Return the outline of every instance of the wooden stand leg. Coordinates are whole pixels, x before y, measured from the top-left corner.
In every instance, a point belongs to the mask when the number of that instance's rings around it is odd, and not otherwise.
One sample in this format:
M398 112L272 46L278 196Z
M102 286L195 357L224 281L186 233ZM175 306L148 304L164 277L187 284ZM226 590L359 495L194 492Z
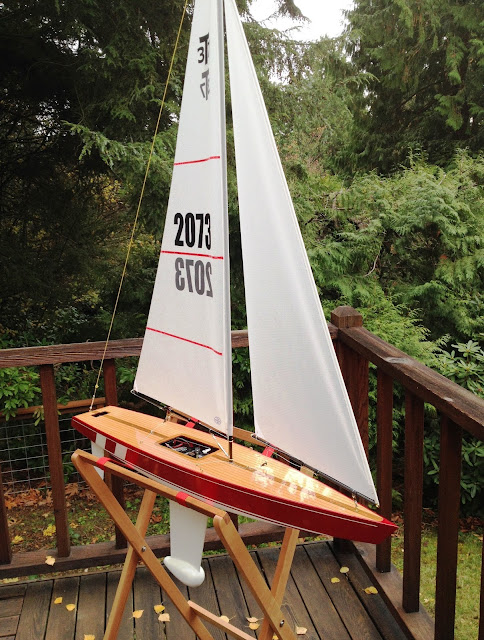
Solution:
M174 582L147 544L144 538L131 521L114 497L111 491L100 477L91 463L86 461L93 458L87 454L82 455L82 452L74 452L73 461L76 467L118 526L132 547L133 552L147 567L177 609L201 640L213 640L212 636L203 624L200 618L194 613ZM120 604L128 586L127 579L129 577L130 567L126 571L126 579L122 586L121 593L118 600ZM123 611L119 604L115 612L115 616L120 617ZM113 620L112 627L114 631L119 622Z
M214 640L202 621L208 621L239 640L254 640L251 636L191 601L187 601L167 572L146 543L145 536L156 495L161 495L172 500L177 499L177 492L127 469L121 468L113 462L105 462L105 469L144 488L145 492L136 524L134 525L94 467L98 459L84 452L76 451L71 458L79 472L111 516L130 545L104 638L108 640L114 640L119 629L120 622L135 573L137 562L141 560L200 640ZM219 509L185 494L183 503L186 507L212 517L216 531L239 571L246 581L264 615L264 621L261 631L261 640L270 640L274 633L281 640L296 640L295 634L286 622L281 609L281 605L290 570L299 532L290 528L286 531L271 591L270 590L244 544L229 515Z
M281 606L287 583L299 535L299 530L291 529L287 528L285 533L272 585L271 592L278 605ZM271 640L273 635L268 619L264 618L259 636L259 640Z
M237 568L246 581L272 630L282 640L295 640L295 635L291 628L287 625L279 604L269 589L264 579L252 559L247 549L227 514L223 517L217 516L213 519L214 527ZM280 568L281 577L278 581L282 584L282 575L288 571L288 567Z
M124 565L116 592L105 633L104 640L114 640L117 636L121 622L124 610L131 588L133 582L138 561L138 557L131 546L128 549ZM156 497L156 493L145 489L136 524L136 528L141 536L145 536L153 509Z

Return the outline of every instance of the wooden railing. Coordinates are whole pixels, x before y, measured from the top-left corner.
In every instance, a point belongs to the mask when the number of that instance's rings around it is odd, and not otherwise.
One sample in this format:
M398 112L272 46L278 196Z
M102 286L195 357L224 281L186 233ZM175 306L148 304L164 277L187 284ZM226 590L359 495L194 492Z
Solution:
M377 367L377 487L383 516L391 518L393 481L392 454L393 386L395 381L405 389L404 520L405 524L403 584L391 562L391 539L376 547L363 544L356 545L365 563L365 568L381 585L380 591L409 637L425 639L450 640L454 637L454 628L460 493L461 444L463 430L484 441L484 401L375 336L364 328L361 315L349 307L340 307L332 313L330 329L364 445L368 450L369 380L369 362ZM57 538L55 571L119 562L124 557L123 540L119 535L115 543L102 543L71 548L68 533L68 517L65 499L54 372L54 365L73 362L101 360L105 343L84 343L47 347L0 350L0 367L39 366L40 372ZM435 623L421 611L419 601L421 535L422 523L424 403L431 403L440 414L441 436L437 569ZM45 563L45 550L12 554L5 505L0 480L0 578L48 572L49 568ZM139 355L142 339L112 341L107 349L103 372L107 404L117 404L115 359ZM256 523L239 527L246 544L281 539L281 528ZM159 556L167 553L168 536L154 536L149 542ZM232 333L233 348L248 346L247 331ZM219 543L213 533L208 532L205 548L217 548ZM484 619L480 617L479 640L484 637ZM483 606L483 580L481 574L481 615ZM122 488L117 487L118 496L122 499Z

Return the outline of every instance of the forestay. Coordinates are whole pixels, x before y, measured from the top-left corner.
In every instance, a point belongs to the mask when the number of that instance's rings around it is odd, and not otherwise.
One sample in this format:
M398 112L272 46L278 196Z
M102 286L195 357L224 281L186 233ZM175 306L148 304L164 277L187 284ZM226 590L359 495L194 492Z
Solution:
M190 41L172 181L159 263L145 337L134 387L135 391L179 410L230 435L232 428L232 400L228 247L223 62L223 35L221 5L214 0L196 3Z
M378 501L353 413L331 341L264 104L234 0L225 0L226 23L240 214L256 435L281 449L368 499Z

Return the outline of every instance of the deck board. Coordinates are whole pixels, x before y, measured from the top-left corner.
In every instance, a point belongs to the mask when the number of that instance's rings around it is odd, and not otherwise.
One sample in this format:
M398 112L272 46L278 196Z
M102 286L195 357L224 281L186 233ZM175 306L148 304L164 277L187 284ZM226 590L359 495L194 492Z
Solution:
M404 636L379 594L365 594L364 589L372 584L355 555L340 553L327 542L310 542L297 547L282 606L285 619L293 627L306 627L305 640L404 640ZM97 640L101 640L120 574L120 570L113 570L0 586L0 640L84 640L85 635L92 634ZM144 567L139 567L124 613L117 640L195 640L195 635ZM256 637L256 633L249 630L247 616L261 618L261 612L252 594L239 575L231 559L225 555L206 557L203 562L207 580L199 587L190 589L182 587L183 594L215 614L228 616L233 624ZM279 548L269 547L250 552L269 585L274 577ZM170 622L160 622L153 606L164 603ZM225 640L225 634L206 623L215 640ZM141 618L133 619L133 610L144 609ZM351 570L345 575L338 572L342 564ZM74 611L67 611L65 604L76 604ZM340 583L331 583L331 577L340 577ZM62 604L53 604L60 595L63 599Z

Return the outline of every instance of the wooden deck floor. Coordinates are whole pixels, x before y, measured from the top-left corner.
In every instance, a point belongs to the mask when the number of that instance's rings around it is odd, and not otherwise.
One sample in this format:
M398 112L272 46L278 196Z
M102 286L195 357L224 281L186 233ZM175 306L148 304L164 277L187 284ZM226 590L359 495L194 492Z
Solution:
M349 554L339 555L328 542L303 543L297 548L282 608L291 627L305 627L308 631L300 637L306 640L404 640L405 637L378 594L368 594L363 590L372 584L357 559ZM0 638L11 640L82 640L89 634L101 640L120 573L116 570L0 586ZM194 640L194 634L168 600L164 600L159 587L145 568L139 567L117 640ZM256 636L248 627L247 617L261 618L260 611L247 586L239 577L230 558L225 555L206 557L203 562L207 578L201 586L195 589L182 588L183 593L215 614L228 616L233 624ZM275 569L279 549L271 547L251 552L270 584ZM171 618L169 622L159 622L153 605L164 603ZM209 625L215 640L223 640L224 634ZM131 612L142 609L144 614L138 619L134 619ZM340 574L340 566L349 566L348 574ZM76 604L74 611L66 610L66 604ZM340 582L332 584L331 577L338 577ZM58 597L62 597L62 604L53 603Z

